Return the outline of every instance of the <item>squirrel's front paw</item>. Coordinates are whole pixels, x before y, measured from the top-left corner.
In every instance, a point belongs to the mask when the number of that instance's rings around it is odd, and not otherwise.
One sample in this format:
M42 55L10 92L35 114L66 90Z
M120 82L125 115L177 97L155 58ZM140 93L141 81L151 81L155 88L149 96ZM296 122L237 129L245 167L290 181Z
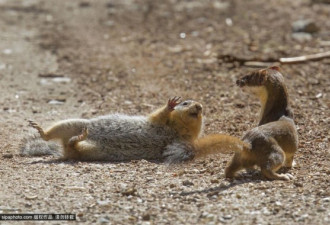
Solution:
M174 110L175 106L178 106L176 105L180 104L181 100L180 102L181 97L178 97L176 96L172 98L168 100L168 101L167 105L169 110L172 111Z

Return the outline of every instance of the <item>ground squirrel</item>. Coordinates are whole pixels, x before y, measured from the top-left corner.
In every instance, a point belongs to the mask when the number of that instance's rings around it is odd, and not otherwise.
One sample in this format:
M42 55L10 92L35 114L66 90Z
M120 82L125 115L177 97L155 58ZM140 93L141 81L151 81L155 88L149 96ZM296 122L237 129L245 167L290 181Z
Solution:
M34 135L24 138L20 150L22 155L41 155L50 154L54 155L59 153L56 145L48 140L57 139L61 140L63 148L62 158L89 161L94 160L117 161L124 161L136 159L163 160L170 163L185 161L230 149L237 148L237 143L236 138L226 135L213 135L199 138L203 128L202 105L196 101L190 100L179 102L179 98L173 98L168 101L166 105L147 116L131 116L119 114L106 115L91 119L71 119L60 121L46 130L43 130L37 123L30 121L30 125L36 129L40 135Z
M261 117L258 127L248 131L242 139L247 145L241 150L236 151L231 161L228 165L225 171L225 176L229 178L234 177L235 172L243 168L250 168L256 165L260 167L263 175L270 179L290 180L294 177L289 174L279 174L275 172L282 167L292 167L294 154L297 150L298 144L298 137L296 128L293 119L293 114L289 106L288 92L282 75L279 71L279 67L272 67L253 72L236 81L237 85L248 89L258 96L261 102Z

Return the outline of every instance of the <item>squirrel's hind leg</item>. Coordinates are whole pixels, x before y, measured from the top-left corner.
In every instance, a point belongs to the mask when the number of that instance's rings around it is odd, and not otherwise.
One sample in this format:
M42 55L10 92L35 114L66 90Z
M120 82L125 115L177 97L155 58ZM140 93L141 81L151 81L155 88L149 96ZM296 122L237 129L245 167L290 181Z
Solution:
M71 137L67 143L63 143L64 147L64 153L63 157L66 159L76 159L80 158L80 155L79 150L77 147L78 143L83 141L86 140L86 139L88 135L88 129L84 127L80 135L75 136Z
M40 125L35 122L31 120L29 120L29 125L37 130L40 135L40 136L43 140L47 141L51 139L49 136L50 135L47 135L41 127Z
M38 131L42 139L46 141L54 139L58 139L62 140L65 145L69 141L71 137L75 136L80 134L83 128L87 126L88 122L88 120L82 119L68 119L70 120L66 120L60 121L55 124L49 128L45 130L41 128L41 126L35 122L31 121L29 121L30 125Z

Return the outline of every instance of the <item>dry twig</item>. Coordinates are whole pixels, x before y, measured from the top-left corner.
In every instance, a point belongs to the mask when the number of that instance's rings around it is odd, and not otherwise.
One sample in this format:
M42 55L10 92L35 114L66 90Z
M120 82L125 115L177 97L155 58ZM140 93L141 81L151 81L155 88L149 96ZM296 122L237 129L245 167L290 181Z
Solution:
M320 53L308 55L296 57L284 58L280 58L279 61L282 64L299 63L314 60L319 60L325 58L330 57L330 51L326 52Z

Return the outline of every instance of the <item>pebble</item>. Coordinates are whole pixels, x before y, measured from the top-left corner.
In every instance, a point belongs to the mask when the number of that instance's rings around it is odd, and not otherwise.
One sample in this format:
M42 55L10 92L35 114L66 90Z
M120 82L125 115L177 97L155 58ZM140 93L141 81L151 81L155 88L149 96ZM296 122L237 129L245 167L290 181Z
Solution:
M4 49L3 52L4 54L8 55L12 54L13 50L11 49Z
M4 153L2 157L8 159L13 158L13 154L10 153L6 153L5 155Z
M52 99L54 100L50 100L49 99L48 104L56 105L59 105L64 104L65 100L58 100Z
M292 36L293 39L299 42L303 42L310 41L312 39L312 35L308 33L301 32L299 33L293 33Z
M66 190L81 191L87 190L85 189L87 188L76 186L69 186L71 187L66 187Z
M232 215L224 215L222 218L226 220L228 220L232 219Z
M112 20L108 20L104 22L104 25L110 27L114 26L115 22Z
M67 83L71 82L71 78L67 77L56 77L52 79L53 82L60 83Z
M33 196L26 195L25 198L27 200L32 200L37 199L37 195L33 195Z
M299 20L294 22L293 21L292 28L293 32L299 32L310 33L314 33L319 31L319 27L313 21L309 20Z
M112 203L108 200L97 200L97 204L100 206L110 206L111 204Z
M176 45L172 47L169 47L168 50L173 53L179 53L183 51L185 49L180 45Z
M209 182L214 183L219 183L220 182L219 179L211 179L211 181Z
M134 188L127 188L129 189L122 190L121 193L122 195L127 196L132 196L136 195L136 191L138 191Z
M150 214L145 214L142 216L142 220L147 221L149 221L151 217Z
M185 180L187 181L183 181L182 184L182 185L186 186L190 186L194 185L191 181Z
M109 217L105 216L107 217L102 217L99 219L99 223L103 224L107 224L111 222L110 221Z
M325 202L330 202L330 197L325 197L327 198L323 198L322 201Z
M80 2L79 5L79 7L86 8L86 7L90 7L92 5L88 2Z
M30 203L26 203L25 206L27 208L31 208L32 206L32 204Z

